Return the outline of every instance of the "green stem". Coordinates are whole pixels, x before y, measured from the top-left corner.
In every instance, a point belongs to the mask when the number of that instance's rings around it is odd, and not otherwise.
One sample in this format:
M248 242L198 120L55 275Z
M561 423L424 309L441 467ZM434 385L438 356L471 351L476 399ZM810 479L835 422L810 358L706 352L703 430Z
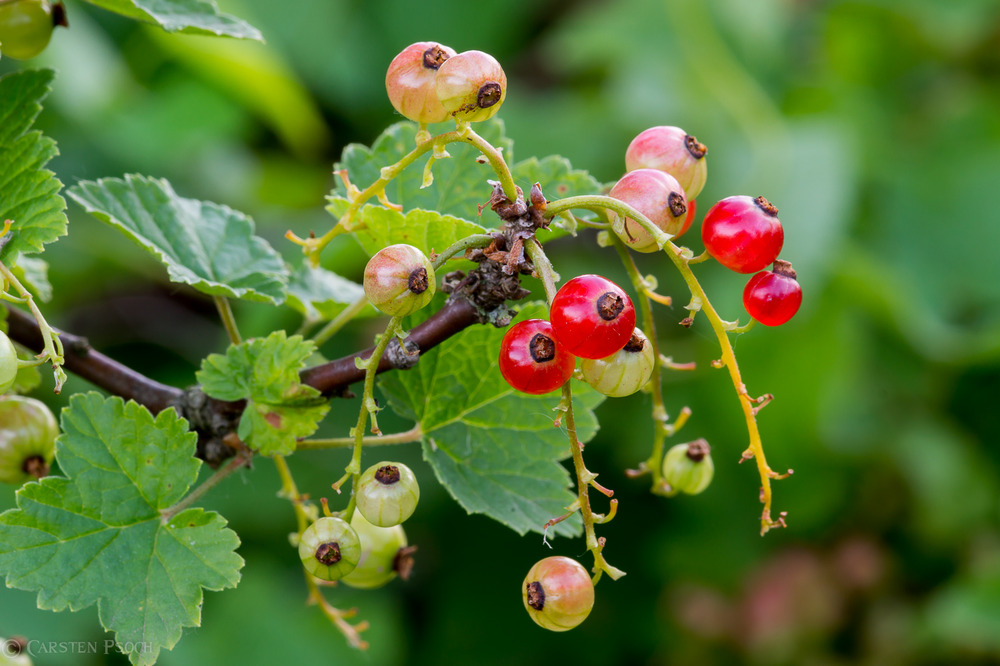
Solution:
M363 444L367 446L390 445L407 443L421 440L423 433L419 423L409 430L391 435L382 435L363 438ZM354 447L357 437L352 437L304 439L298 442L295 450L309 450Z
M32 295L20 282L6 265L0 262L0 274L7 283L15 288L23 302L27 304L38 325L43 342L43 353L37 358L50 362L52 366L55 383L54 388L55 393L60 393L67 376L62 367L64 363L64 348L57 334L48 324L34 300Z
M473 145L485 156L496 173L505 195L511 201L515 201L517 194L517 189L508 166L505 161L500 150L495 147L469 127L465 126L463 140Z
M221 296L214 296L213 299L219 313L221 320L229 338L233 344L240 344L242 341L229 300Z
M216 471L175 505L161 511L161 523L166 524L178 514L190 506L236 470L249 464L251 455L245 450L237 454L224 466Z
M468 249L487 246L494 241L493 235L485 234L472 234L454 243L442 252L434 255L432 265L437 272L449 259L460 253L464 253Z

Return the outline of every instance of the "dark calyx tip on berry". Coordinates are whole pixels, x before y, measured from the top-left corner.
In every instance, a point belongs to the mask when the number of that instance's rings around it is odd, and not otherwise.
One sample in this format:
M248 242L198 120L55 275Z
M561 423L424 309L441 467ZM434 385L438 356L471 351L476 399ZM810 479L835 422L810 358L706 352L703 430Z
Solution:
M374 477L378 482L384 485L391 485L400 481L400 473L398 467L391 465L384 465L376 470Z
M776 217L778 214L778 208L762 196L759 196L754 199L754 203L769 216Z
M436 44L424 51L423 58L423 66L428 69L437 70L450 56L440 46Z
M556 352L555 342L549 337L541 333L536 333L529 342L529 352L533 360L537 363L543 363L549 361L555 358Z
M796 272L793 268L791 262L785 261L780 259L776 259L773 264L772 271L776 274L796 280L797 280L797 276Z
M332 566L341 560L341 552L338 542L328 542L320 545L316 548L315 555L316 560L326 566Z
M707 441L703 438L699 438L699 439L689 443L686 454L688 458L694 462L701 462L710 452L710 447Z
M680 217L687 213L687 207L684 198L684 196L676 192L671 192L668 198L668 206L673 217Z
M540 582L534 581L526 585L528 605L535 610L542 611L544 607L545 599L545 595L544 590Z
M702 159L707 153L707 147L698 141L694 136L686 134L684 139L686 150L696 159Z
M609 291L601 295L596 302L596 307L598 315L605 321L614 321L624 309L625 305L624 301L620 295Z
M66 8L62 2L58 2L52 5L51 15L54 27L63 27L68 28L69 24L67 18Z
M22 464L22 471L34 477L39 479L48 475L49 471L49 467L44 458L39 455L34 455L26 458Z
M492 81L488 81L481 86L477 94L477 101L476 103L479 108L485 109L494 105L500 101L502 96L502 88L499 83Z
M407 546L399 549L396 554L393 561L393 569L403 581L408 580L411 575L414 564L414 559L413 555L417 550L417 546Z
M427 270L422 266L411 272L408 278L408 289L413 293L418 295L426 291L429 285Z
M624 351L635 353L640 352L644 349L646 342L647 341L634 332L633 334L623 348Z

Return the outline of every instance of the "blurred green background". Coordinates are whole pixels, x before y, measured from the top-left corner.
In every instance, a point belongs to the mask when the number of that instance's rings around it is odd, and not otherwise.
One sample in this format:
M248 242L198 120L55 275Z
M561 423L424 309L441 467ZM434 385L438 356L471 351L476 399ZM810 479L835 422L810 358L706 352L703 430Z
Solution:
M683 285L662 257L640 257L678 305L660 311L660 342L677 361L697 361L699 371L667 376L667 406L674 415L686 404L694 411L679 440L705 436L714 446L716 481L698 498L659 499L622 473L649 454L648 396L609 401L601 407L602 430L587 450L588 465L620 499L619 516L598 532L609 540L605 555L628 576L599 583L594 613L577 631L553 635L532 625L517 590L530 564L548 554L585 555L582 540L557 540L551 552L536 534L522 538L482 516L468 517L445 495L413 446L391 449L423 478L424 499L406 531L420 549L414 578L371 593L334 589L329 598L371 622L368 653L355 653L306 599L300 568L286 540L294 521L268 460L212 492L206 500L241 536L246 564L239 589L206 595L202 629L190 630L160 663L510 664L1000 664L1000 658L1000 394L1000 219L990 194L1000 171L1000 8L994 0L820 1L787 0L441 1L422 6L400 0L220 0L219 5L262 29L267 45L173 36L67 0L70 24L34 62L0 61L0 72L44 64L60 72L39 124L60 146L52 166L64 183L134 172L168 178L182 196L213 200L246 211L291 261L298 255L282 234L329 228L323 201L332 184L331 165L348 142L370 143L396 116L384 93L384 69L401 47L424 39L493 53L506 68L510 91L501 113L519 156L562 154L606 183L621 176L625 146L642 128L679 124L709 146L709 177L699 209L731 194L764 194L780 208L787 239L782 256L795 264L806 299L798 316L779 330L759 326L735 342L750 394L776 395L758 418L770 464L796 474L774 485L776 511L788 510L788 529L758 536L757 472L737 463L747 435L729 379L708 365L719 353L705 322L682 330ZM70 235L46 253L57 295L48 308L56 325L87 336L97 348L175 386L189 385L201 357L226 345L211 302L166 280L164 270L123 238L70 205ZM53 641L104 641L94 609L60 615L37 611L31 592L0 591L0 632ZM550 245L562 276L598 270L621 277L613 252L597 248L591 232ZM342 469L348 453L302 453L291 460L302 490L319 496ZM724 318L746 318L739 299L745 279L708 262L696 270ZM299 323L286 311L238 303L237 314L248 336ZM326 266L357 280L366 259L347 239L323 256ZM366 344L373 330L360 324L322 349L332 358ZM39 655L37 664L119 663L113 655ZM358 406L344 400L328 420L326 432L344 434ZM13 489L2 488L0 510L13 504ZM682 240L700 252L697 232ZM87 387L75 379L65 393Z

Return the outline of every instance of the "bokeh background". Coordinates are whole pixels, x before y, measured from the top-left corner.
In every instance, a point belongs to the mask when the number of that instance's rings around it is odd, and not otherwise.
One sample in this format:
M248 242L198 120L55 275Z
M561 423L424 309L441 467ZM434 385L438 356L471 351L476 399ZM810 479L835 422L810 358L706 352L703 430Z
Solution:
M327 229L333 220L322 210L339 152L349 142L369 143L396 117L383 89L385 67L402 46L425 39L495 54L510 78L501 115L519 158L560 153L604 182L618 179L629 139L652 124L679 124L709 146L709 177L700 210L731 194L763 194L779 206L787 238L782 256L795 264L806 298L800 314L781 329L756 328L735 343L750 393L776 395L759 420L770 463L795 475L775 484L775 510L788 510L788 528L759 537L756 471L737 464L747 436L729 379L708 364L719 353L705 322L682 330L683 286L665 259L643 256L643 265L679 303L659 312L661 343L677 361L696 360L700 370L667 377L667 409L694 413L679 439L707 438L715 448L716 478L704 495L666 500L622 473L649 454L648 396L606 402L599 411L603 428L587 449L588 465L621 498L618 518L602 528L609 560L629 574L618 582L601 581L592 617L576 631L556 635L535 628L522 609L518 588L532 562L551 553L583 557L583 541L557 540L551 552L534 533L523 538L482 516L467 517L435 482L413 446L392 449L423 478L421 507L406 531L420 549L414 578L372 593L335 589L329 598L371 622L368 653L356 653L306 600L301 571L286 539L294 520L266 459L206 497L240 535L246 566L238 589L206 595L202 628L189 631L161 663L511 664L1000 664L1000 268L1000 221L993 188L1000 173L1000 7L992 0L869 0L508 0L504 2L352 0L219 0L219 6L261 28L267 45L169 35L68 0L69 30L58 30L48 51L31 63L0 60L0 72L44 64L60 72L39 124L60 146L52 166L64 183L134 172L168 178L180 195L217 201L244 210L291 261L298 255L282 234ZM70 236L47 251L56 297L47 309L56 325L87 336L96 347L166 382L187 386L202 356L226 346L210 301L166 281L163 269L134 246L70 204ZM104 641L94 609L60 614L37 611L32 593L1 590L0 635L20 634L47 641ZM557 269L565 276L598 270L621 276L616 257L588 233L550 245ZM292 459L301 490L322 495L347 461L348 453L306 453ZM745 279L708 262L697 271L725 318L745 317L739 300ZM286 310L237 304L237 315L249 335L299 324ZM325 266L358 280L366 259L349 238L326 253ZM360 324L322 349L331 358L365 345L373 330ZM39 655L37 664L120 663L120 656ZM328 433L345 433L358 405L343 401L325 424ZM13 489L2 488L0 510L13 504ZM697 232L682 239L700 252Z

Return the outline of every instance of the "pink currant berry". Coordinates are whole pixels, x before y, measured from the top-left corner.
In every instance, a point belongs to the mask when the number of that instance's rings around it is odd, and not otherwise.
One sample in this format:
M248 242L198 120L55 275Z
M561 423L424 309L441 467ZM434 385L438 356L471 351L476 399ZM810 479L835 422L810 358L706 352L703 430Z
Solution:
M421 250L413 246L405 244L395 244L382 249L371 258L365 268L363 284L366 295L373 306L387 314L397 316L407 315L425 306L432 298L436 288L435 272L431 263Z
M449 120L450 114L441 104L437 95L435 81L438 70L442 64L456 53L453 49L435 42L417 42L407 47L397 55L389 65L386 76L386 89L393 107L403 116L413 121L421 123L435 123Z
M675 445L669 449L664 458L662 469L663 477L670 488L667 495L675 495L680 492L688 494L698 494L705 490L710 483L714 475L714 465L710 453L710 447L705 439L699 439L689 443Z
M743 291L743 301L746 310L754 319L767 326L778 326L790 320L796 313L801 305L802 293L796 274L790 263L779 259L775 261L771 271L762 271L751 277Z
M609 196L628 204L642 213L661 230L675 237L684 233L689 225L687 200L683 189L674 177L662 171L654 169L638 169L627 173L610 189ZM640 252L653 252L659 249L651 234L643 227L630 218L626 218L622 232L618 233L619 238L629 247Z
M561 387L571 376L577 359L556 340L550 322L539 319L531 319L517 323L508 330L501 343L499 358L499 367L502 375L509 385L521 392L538 395L551 392Z
M436 79L436 89L438 98L443 106L457 122L476 122L485 120L496 114L505 99L507 82L504 71L495 58L485 52L473 50L461 53L450 58L439 68Z
M360 559L361 548L357 533L345 520L333 517L320 517L301 533L298 546L300 559L306 571L318 578L329 581L338 580L354 569Z
M633 394L649 382L655 360L652 346L642 331L636 327L632 336L622 349L603 359L585 359L580 363L584 381L602 394L612 397L621 397Z
M553 631L567 631L579 625L587 618L593 607L595 595L591 578L583 566L575 560L561 556L551 556L538 561L529 571L522 585L522 599L528 614L537 625Z
M707 177L706 146L680 128L671 126L657 126L645 130L635 137L627 148L625 159L627 172L642 168L651 168L660 170L670 174L679 182L688 199L694 199L701 192Z
M782 226L777 216L779 210L762 196L754 198L740 195L728 197L718 202L707 213L702 224L702 238L706 249L715 259L728 268L739 273L752 273L762 270L776 259L782 247L784 236Z
M355 511L350 523L357 534L361 545L361 555L357 565L353 570L342 578L343 583L355 588L372 589L383 586L399 574L405 580L412 565L412 553L414 549L407 547L407 540L402 524L386 528L371 524L359 511Z
M419 501L419 485L413 472L408 466L397 462L383 461L369 467L360 477L355 491L357 508L370 523L379 527L389 527L403 523L413 514Z
M589 274L576 277L568 281L559 289L550 306L550 317L556 338L570 353L581 358L600 359L611 355L624 347L634 333L636 317L634 307L628 295L614 283L601 276Z

